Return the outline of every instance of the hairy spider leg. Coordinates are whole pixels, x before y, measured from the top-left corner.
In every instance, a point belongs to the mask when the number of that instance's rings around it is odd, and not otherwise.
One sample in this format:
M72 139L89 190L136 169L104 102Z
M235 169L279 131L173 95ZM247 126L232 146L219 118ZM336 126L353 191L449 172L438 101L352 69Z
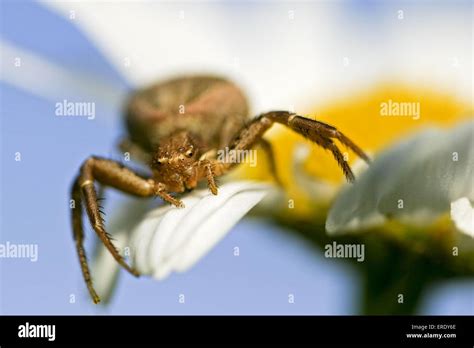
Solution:
M270 171L272 174L278 186L283 187L283 184L278 174L275 158L273 148L271 144L267 139L261 138L258 143L259 145L266 154L269 162Z
M139 176L129 169L114 161L96 157L91 157L85 161L80 170L80 174L74 182L71 195L76 203L75 207L72 211L72 224L76 248L78 253L83 276L91 296L94 302L98 303L100 299L93 287L83 243L84 237L82 221L82 202L84 202L89 220L91 225L101 240L117 262L124 268L132 274L138 277L139 273L128 265L118 251L112 242L109 234L106 232L100 209L94 184L95 182L112 187L121 191L140 197L149 197L157 195L166 201L177 206L182 206L182 202L171 196L166 190L166 186L161 183L157 183L151 179L147 179Z
M83 243L84 237L82 219L83 208L82 205L82 195L78 177L74 182L71 192L71 196L75 204L74 208L71 211L72 215L71 218L74 238L82 272L85 281L89 292L92 299L95 304L99 303L100 299L93 287L90 272L88 265L87 258Z
M346 178L349 182L353 182L355 178L350 167L339 149L332 139L336 139L356 153L356 154L367 162L369 162L368 156L356 145L342 133L335 128L322 122L314 120L286 111L274 111L262 114L252 120L245 126L239 132L230 145L230 150L246 150L261 142L264 134L275 122L285 125L306 138L320 146L330 151L342 170ZM212 160L212 167L216 176L222 175L229 171L235 164L216 160Z

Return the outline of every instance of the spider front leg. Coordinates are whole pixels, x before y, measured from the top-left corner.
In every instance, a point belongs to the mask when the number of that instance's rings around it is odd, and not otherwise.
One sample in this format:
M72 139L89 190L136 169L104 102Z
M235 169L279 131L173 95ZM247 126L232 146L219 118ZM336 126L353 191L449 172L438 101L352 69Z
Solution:
M348 181L352 182L355 179L351 169L340 150L335 144L333 139L336 139L348 147L368 163L370 159L362 150L343 134L333 127L324 123L317 121L285 111L273 111L258 116L242 129L231 144L230 149L243 150L250 149L260 140L265 132L276 122L285 125L315 143L331 152L341 168Z
M194 174L187 180L186 187L189 188L195 188L199 180L206 178L209 188L212 194L217 195L218 193L218 188L215 179L217 175L215 171L215 167L220 165L218 161L215 158L215 152L216 151L212 150L202 155L198 162L195 163L193 172Z
M98 303L100 300L93 287L83 243L84 237L82 219L82 203L84 203L89 220L91 225L103 243L118 263L133 275L137 276L140 274L128 265L118 251L112 242L110 236L106 231L97 199L97 195L94 182L113 187L121 191L140 197L148 197L157 195L169 202L178 206L182 204L181 202L170 195L166 190L166 186L151 179L147 179L139 176L127 168L114 161L95 157L90 157L82 166L79 175L74 182L72 189L71 196L75 203L75 207L72 211L72 224L74 237L84 279L88 288L90 294L94 302Z
M216 181L215 183L215 178L216 174L213 167L215 166L212 161L208 160L203 160L201 164L200 165L203 169L205 177L206 177L208 184L208 186L213 195L217 195L218 191Z

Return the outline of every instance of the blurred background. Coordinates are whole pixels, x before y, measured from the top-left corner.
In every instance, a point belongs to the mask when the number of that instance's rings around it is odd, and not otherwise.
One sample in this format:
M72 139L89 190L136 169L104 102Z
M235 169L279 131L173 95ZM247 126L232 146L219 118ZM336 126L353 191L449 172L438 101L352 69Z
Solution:
M136 279L123 272L114 298L106 308L93 306L85 289L76 256L69 219L69 187L83 160L92 154L117 158L113 148L123 134L122 113L124 99L131 90L159 79L192 72L210 72L227 76L241 85L248 95L254 114L273 109L292 109L302 113L325 114L329 122L334 111L333 122L351 137L351 125L339 125L337 113L349 113L352 105L363 111L379 99L374 97L388 90L434 100L449 111L472 107L472 1L399 2L395 1L231 2L36 2L7 0L1 2L1 111L0 243L38 244L38 260L0 258L0 314L349 314L398 312L382 302L372 308L364 270L345 260L327 259L308 234L324 232L320 220L313 226L296 227L296 223L253 217L240 222L227 237L189 272L173 275L161 283L148 278ZM418 273L410 276L420 294L405 312L425 314L474 314L474 278L450 274L425 281ZM95 118L55 116L55 104L64 100L95 102ZM109 217L125 198L119 193L109 192L105 208ZM454 125L461 116L455 115L427 117L422 122ZM411 120L410 125L386 137L393 140L423 124ZM381 263L371 268L372 275L392 272ZM96 237L90 229L85 234L90 251ZM409 262L396 271L408 274L414 270ZM358 114L358 123L370 125L369 116ZM179 294L186 294L186 304L178 303ZM322 164L317 172L330 177ZM380 142L367 150L375 151L384 145ZM293 295L295 303L288 303L289 295ZM236 245L241 255L233 256Z

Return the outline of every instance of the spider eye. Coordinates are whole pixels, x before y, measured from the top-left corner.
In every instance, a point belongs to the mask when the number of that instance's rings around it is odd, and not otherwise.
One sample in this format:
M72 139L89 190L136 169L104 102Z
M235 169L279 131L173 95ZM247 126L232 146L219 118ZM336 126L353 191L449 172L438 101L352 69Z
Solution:
M192 150L188 150L186 153L187 158L188 157L192 157L193 155L193 151Z

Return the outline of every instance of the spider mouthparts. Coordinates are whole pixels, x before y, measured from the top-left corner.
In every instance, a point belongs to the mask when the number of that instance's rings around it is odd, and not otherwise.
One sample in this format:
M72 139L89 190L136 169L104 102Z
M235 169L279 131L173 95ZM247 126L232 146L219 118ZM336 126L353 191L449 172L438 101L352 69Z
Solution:
M181 202L178 202L174 204L177 208L185 208L185 204Z

